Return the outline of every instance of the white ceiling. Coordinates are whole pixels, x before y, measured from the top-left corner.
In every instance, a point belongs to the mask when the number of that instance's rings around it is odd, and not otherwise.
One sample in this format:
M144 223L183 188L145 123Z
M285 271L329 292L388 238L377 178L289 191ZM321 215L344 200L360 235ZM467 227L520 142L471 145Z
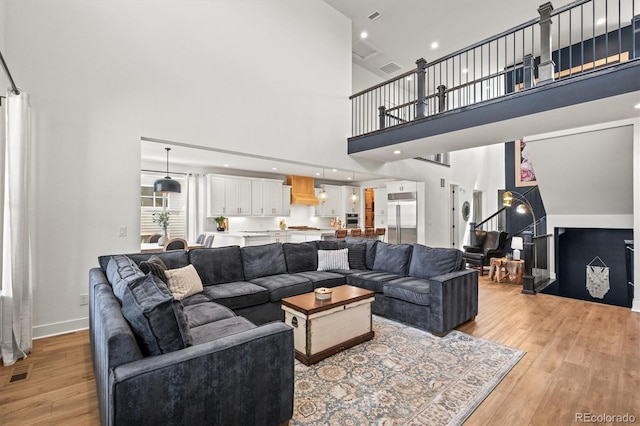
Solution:
M430 62L533 19L538 16L537 8L546 1L539 0L345 0L324 0L330 5L352 20L352 40L354 44L359 43L361 32L366 31L368 35L366 42L382 51L363 60L356 55L352 55L353 61L381 77L387 79L415 68L415 60L423 58ZM400 70L389 75L378 69L390 62L394 62L401 66ZM553 0L552 4L556 9L573 1L570 0ZM380 16L373 21L368 18L376 11ZM433 42L437 42L440 46L436 49L430 48Z

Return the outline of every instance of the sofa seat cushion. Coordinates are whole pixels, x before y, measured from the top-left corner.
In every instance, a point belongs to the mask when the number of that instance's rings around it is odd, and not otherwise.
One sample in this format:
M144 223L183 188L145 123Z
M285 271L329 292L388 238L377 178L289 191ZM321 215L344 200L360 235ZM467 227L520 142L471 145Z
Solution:
M204 288L203 293L211 300L234 310L246 307L253 306L269 302L269 291L265 288L249 282L242 281L208 286Z
M401 276L406 276L408 273L410 263L412 255L412 245L408 244L393 244L381 242L377 244L375 261L372 270L387 272Z
M376 271L364 271L347 275L346 280L347 284L362 288L379 293L383 293L383 285L388 281L399 278L400 276L386 272Z
M268 244L252 246L246 246L241 248L244 274L246 281L251 281L257 278L287 273L287 267L283 248L281 243Z
M308 241L310 242L292 243L285 243L282 245L286 261L287 271L291 274L300 272L313 271L317 270L318 266L318 250L316 241Z
M433 277L442 275L460 270L464 268L463 252L454 248L432 248L417 243L413 245L413 252L409 268L409 275L418 278L429 279Z
M230 246L228 247L221 247L189 250L189 258L199 275L204 286L231 282L244 281L243 267L241 250L239 246Z
M196 345L212 341L256 328L255 325L245 318L239 316L235 316L230 318L222 319L218 321L208 323L191 329L191 333L193 340L193 344Z
M140 346L141 352L146 356L152 356L172 352L192 345L192 340L182 303L174 299L166 285L153 274L150 273L134 281L123 287L122 314L129 323Z
M277 302L284 298L313 291L313 285L310 280L298 275L280 274L253 279L251 282L269 290L270 302Z
M184 312L187 318L189 328L191 329L208 323L218 321L222 319L229 318L236 316L231 309L216 303L210 302L195 304L184 307Z
M198 293L184 298L181 302L182 302L183 306L188 306L203 303L210 303L211 299L207 297L206 297L204 293Z
M430 285L429 281L411 277L404 277L386 282L383 286L384 296L405 301L418 305L429 306L430 294Z
M313 288L326 287L333 287L345 284L346 280L344 275L338 273L325 271L311 271L307 272L301 272L293 275L300 276L307 279L312 282Z

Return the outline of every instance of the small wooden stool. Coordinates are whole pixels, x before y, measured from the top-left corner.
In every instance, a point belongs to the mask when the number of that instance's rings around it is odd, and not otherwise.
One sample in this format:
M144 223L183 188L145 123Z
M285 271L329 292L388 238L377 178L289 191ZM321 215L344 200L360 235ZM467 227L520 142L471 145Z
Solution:
M496 282L502 282L506 279L509 282L521 285L524 272L524 260L510 260L506 258L491 258L490 262L489 279Z

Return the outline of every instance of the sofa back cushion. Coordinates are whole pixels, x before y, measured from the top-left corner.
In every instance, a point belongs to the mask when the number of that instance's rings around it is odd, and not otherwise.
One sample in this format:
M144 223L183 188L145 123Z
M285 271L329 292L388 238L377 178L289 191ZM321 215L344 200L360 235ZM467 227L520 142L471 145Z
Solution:
M346 248L348 249L348 255L349 269L363 270L367 269L366 264L366 244L363 242L353 243L355 242L349 243L342 241L329 240L327 241L318 241L317 244L319 250L338 250Z
M349 237L345 238L345 243L363 243L366 245L365 256L365 263L366 269L372 269L375 261L377 247L379 243L379 240L370 238L362 238Z
M268 244L243 247L241 248L245 280L249 281L253 279L272 275L287 274L287 267L283 248L281 243Z
M129 283L123 288L122 313L130 325L139 344L142 352L145 356L153 356L171 352L191 346L192 342L187 320L183 311L182 303L174 299L165 284L154 275L150 273Z
M114 294L120 302L122 302L124 292L129 283L133 282L145 276L134 261L125 255L116 255L110 256L105 270L105 274L112 286Z
M239 246L228 246L230 247L206 248L189 250L189 258L191 263L195 268L204 286L231 282L244 281L242 254Z
M464 265L463 252L457 249L451 248L433 248L418 244L413 244L413 251L409 268L409 275L418 278L427 279L463 269Z
M311 242L291 243L284 243L282 246L285 258L288 273L293 273L313 271L317 270L318 264L318 249L315 241L309 241Z
M407 276L412 254L412 245L408 244L392 244L381 242L377 243L375 259L373 266L373 271L381 271L395 274L401 276Z
M123 255L134 261L138 265L143 261L149 260L153 256L155 256L162 260L169 270L186 266L189 262L188 252L183 250L174 250L172 251L153 253L134 253ZM107 266L113 255L106 255L102 256L99 256L98 260L101 267L106 273L107 269Z

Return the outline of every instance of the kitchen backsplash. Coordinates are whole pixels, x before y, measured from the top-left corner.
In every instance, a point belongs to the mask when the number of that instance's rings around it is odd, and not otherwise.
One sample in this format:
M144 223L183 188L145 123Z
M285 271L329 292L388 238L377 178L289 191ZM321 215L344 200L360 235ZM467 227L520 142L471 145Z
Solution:
M322 218L313 216L314 210L313 206L295 205L291 205L291 216L283 216L287 226L306 226L322 228L329 228L330 218ZM250 231L273 230L278 229L278 223L279 217L229 217L229 229L235 231ZM205 225L205 232L214 232L216 229L216 225L213 219L209 219Z

